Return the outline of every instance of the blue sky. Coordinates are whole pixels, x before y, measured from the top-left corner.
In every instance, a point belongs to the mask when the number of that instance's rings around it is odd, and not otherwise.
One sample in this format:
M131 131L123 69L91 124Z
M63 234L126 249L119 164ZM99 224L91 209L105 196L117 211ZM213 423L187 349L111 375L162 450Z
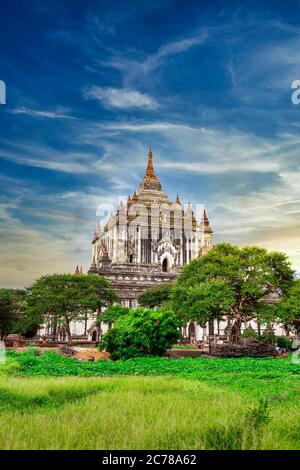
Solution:
M239 244L259 244L267 248L287 252L295 268L300 272L299 151L300 106L291 103L291 83L300 78L300 2L273 2L137 1L10 1L0 2L0 79L5 81L7 89L7 105L0 105L0 209L1 265L0 284L6 286L26 286L44 272L71 272L77 263L88 269L91 255L91 238L97 219L96 212L105 212L122 196L131 195L144 175L148 149L152 147L155 169L167 193L174 200L178 191L182 202L205 203L215 234L215 241L228 241Z

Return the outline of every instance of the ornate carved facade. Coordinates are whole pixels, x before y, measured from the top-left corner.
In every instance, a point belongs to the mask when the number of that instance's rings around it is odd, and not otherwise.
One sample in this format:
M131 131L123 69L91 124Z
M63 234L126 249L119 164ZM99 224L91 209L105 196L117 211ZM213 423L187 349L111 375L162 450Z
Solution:
M197 221L190 204L184 209L181 204L178 195L175 202L170 201L167 195L163 192L161 184L154 172L151 149L148 154L148 163L146 173L136 192L128 199L127 203L121 202L116 213L111 215L103 230L97 225L92 242L92 262L89 272L105 276L113 285L125 305L136 306L138 297L143 291L159 283L174 281L179 273L182 266L186 264L191 260L202 255L211 249L213 234L205 210L201 220Z

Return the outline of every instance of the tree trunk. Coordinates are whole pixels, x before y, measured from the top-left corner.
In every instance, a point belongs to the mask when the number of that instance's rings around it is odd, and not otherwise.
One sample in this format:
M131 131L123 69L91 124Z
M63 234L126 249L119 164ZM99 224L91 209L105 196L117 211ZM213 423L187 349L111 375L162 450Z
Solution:
M240 336L241 324L242 324L241 320L235 320L234 324L232 326L230 338L230 342L233 344L239 343L238 342Z
M72 346L72 337L70 327L70 323L68 322L66 322L66 326L67 338L67 342L68 346Z

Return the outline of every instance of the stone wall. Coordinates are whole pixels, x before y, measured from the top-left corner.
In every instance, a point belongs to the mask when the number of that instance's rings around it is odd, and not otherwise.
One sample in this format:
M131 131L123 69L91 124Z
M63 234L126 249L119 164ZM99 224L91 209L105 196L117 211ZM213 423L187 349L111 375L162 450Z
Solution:
M270 345L256 340L251 340L253 341L243 344L221 344L211 345L210 350L210 355L216 357L276 357L277 353L274 345Z

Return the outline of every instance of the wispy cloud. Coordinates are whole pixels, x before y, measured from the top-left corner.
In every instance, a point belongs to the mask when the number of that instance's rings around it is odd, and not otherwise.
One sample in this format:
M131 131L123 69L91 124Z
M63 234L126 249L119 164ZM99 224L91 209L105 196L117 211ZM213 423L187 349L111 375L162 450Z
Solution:
M63 109L53 111L34 109L22 106L9 110L10 113L15 114L23 114L28 115L32 117L44 118L53 119L77 119L77 118L67 113L67 110L63 110Z
M157 52L150 54L143 60L132 59L125 56L123 52L120 55L118 52L114 53L110 59L106 61L98 61L102 66L111 67L119 71L123 74L124 84L129 87L138 81L147 76L150 78L151 73L164 64L168 57L185 52L192 48L201 44L205 43L209 36L208 29L203 28L201 31L191 36L173 41L167 43L158 48Z
M123 88L125 89L109 88L111 87L106 88L95 86L94 86L84 89L84 97L87 99L92 99L100 101L105 107L110 108L130 109L131 108L149 109L152 110L158 108L158 104L155 99L148 95L135 90L129 89Z
M282 157L280 153L284 145L289 145L289 154L294 151L298 143L293 141L292 136L279 138L277 142L235 129L229 129L220 130L212 128L194 127L189 125L167 122L157 121L153 122L128 122L102 124L98 127L107 131L140 135L152 135L153 141L158 141L162 138L153 137L158 134L162 136L169 146L174 148L171 158L163 149L163 154L159 157L157 165L161 168L171 169L188 172L206 174L217 174L229 172L257 172L261 173L278 172L281 167ZM184 158L180 157L184 154Z

